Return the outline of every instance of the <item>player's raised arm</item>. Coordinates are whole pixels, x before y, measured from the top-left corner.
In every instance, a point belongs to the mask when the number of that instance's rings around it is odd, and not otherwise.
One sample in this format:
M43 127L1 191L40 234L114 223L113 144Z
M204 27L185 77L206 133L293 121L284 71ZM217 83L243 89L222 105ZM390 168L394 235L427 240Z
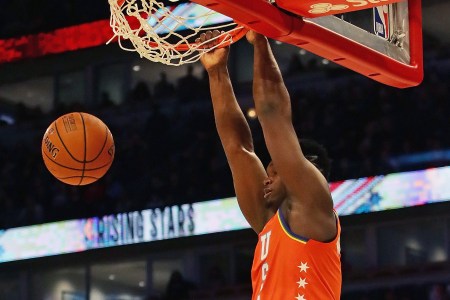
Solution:
M253 91L256 111L263 130L265 141L273 163L272 169L281 179L287 191L287 198L281 207L293 232L306 237L321 241L331 240L336 234L336 224L331 197L327 181L318 168L304 156L292 122L290 97L283 81L281 73L270 48L267 39L263 36L251 31L247 34L247 38L254 46L254 72Z
M266 177L266 172L261 162L254 152L253 143L250 129L243 113L235 97L227 67L227 63L229 51L228 47L213 50L202 55L201 61L208 73L216 126L220 138L232 173L234 186L239 205L245 217L255 231L260 232L264 226L268 216L268 212L265 207L263 193L263 182ZM199 40L201 42L211 39L212 34L218 36L219 32L203 34Z

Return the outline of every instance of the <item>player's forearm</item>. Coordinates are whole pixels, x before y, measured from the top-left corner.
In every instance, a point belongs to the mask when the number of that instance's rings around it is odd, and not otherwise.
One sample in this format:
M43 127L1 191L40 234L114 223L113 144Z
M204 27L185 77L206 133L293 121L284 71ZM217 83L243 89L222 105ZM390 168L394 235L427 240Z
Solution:
M210 88L217 130L222 143L226 151L235 147L243 147L249 151L253 151L253 146L250 128L249 127L244 115L235 97L228 71L225 67L218 70L210 71L209 73Z
M281 72L270 48L269 42L265 39L260 39L254 43L254 68L253 89L253 93L256 111L260 119L275 112L286 113L290 114L290 102L289 95L284 83Z

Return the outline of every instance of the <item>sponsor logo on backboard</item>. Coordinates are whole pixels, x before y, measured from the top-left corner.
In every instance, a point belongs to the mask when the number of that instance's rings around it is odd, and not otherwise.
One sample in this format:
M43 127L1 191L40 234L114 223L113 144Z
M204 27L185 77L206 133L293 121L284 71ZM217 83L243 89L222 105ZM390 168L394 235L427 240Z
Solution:
M374 7L373 10L373 17L374 31L375 35L379 36L385 39L389 39L392 33L391 32L390 12L389 5L382 5L384 6Z
M365 7L369 8L377 5L381 5L384 3L390 3L394 0L342 0L340 1L334 0L333 3L323 2L325 3L315 3L309 6L308 13L316 15L329 14L335 14L347 12L357 10L365 9Z
M317 3L310 6L312 10L309 10L309 13L316 14L323 14L333 10L334 11L338 11L347 9L350 6L346 5L340 5L342 4L337 5L334 5L330 3Z

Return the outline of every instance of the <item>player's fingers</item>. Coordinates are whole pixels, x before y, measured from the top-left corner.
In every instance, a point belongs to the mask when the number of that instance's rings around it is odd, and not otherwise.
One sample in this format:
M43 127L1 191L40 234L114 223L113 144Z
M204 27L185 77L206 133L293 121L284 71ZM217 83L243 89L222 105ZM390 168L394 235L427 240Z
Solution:
M212 47L213 46L210 41L210 37L207 36L212 36L212 35L211 31L207 31L209 32L199 34L201 35L194 41L199 44L202 49L207 49Z
M216 29L216 30L213 31L212 34L215 39L217 37L221 34L220 31Z
M201 33L203 34L200 34L200 39L199 37L200 41L201 42L203 43L205 40L205 35L206 37L205 33Z
M213 37L213 35L211 31L207 31L205 35L206 39L209 40Z
M212 33L212 42L214 46L219 44L220 40L220 37L219 37L221 34L219 30L214 30Z

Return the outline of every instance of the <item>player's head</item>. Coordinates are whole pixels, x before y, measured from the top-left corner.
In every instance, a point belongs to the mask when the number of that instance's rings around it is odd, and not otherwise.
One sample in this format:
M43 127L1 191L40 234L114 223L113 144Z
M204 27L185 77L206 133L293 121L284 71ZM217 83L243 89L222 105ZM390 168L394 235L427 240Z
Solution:
M331 160L329 156L327 151L324 146L313 140L307 139L300 139L300 144L302 151L304 155L313 165L315 165L328 181L330 173L331 167Z
M287 196L287 192L286 188L278 175L276 167L273 162L270 162L267 168L267 172L268 178L264 182L264 197L268 206L279 207ZM307 139L303 139L299 142L304 155L324 176L327 180L329 175L331 166L331 161L325 148L320 144L312 140Z

